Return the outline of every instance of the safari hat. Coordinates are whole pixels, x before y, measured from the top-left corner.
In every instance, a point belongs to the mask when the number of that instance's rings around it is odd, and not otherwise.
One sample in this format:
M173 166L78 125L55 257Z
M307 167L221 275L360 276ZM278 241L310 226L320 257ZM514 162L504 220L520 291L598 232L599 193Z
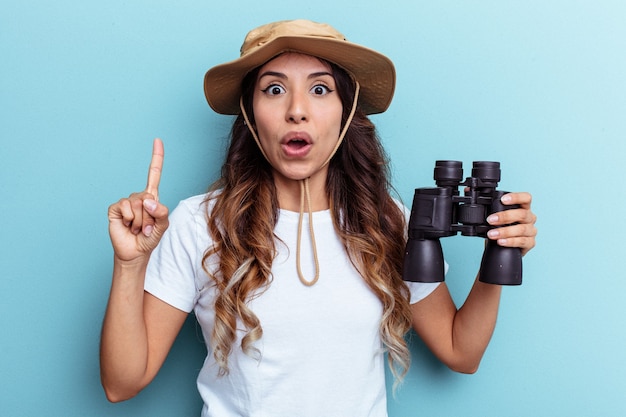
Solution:
M211 108L221 114L235 115L240 113L239 103L241 94L241 83L247 73L284 52L296 52L318 57L338 65L349 73L360 85L359 105L366 114L383 113L388 107L393 97L395 86L395 69L390 59L375 51L348 41L343 35L329 25L305 20L287 20L267 24L252 30L248 33L240 50L240 57L236 60L213 67L205 73L204 85L205 95Z

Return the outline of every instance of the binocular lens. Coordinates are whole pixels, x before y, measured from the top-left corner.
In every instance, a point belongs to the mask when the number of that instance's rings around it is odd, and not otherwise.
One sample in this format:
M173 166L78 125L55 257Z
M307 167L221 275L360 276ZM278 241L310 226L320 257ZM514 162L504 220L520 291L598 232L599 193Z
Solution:
M434 178L438 185L443 186L450 185L455 186L463 180L463 173L462 162L458 161L437 161L434 170Z
M472 177L478 178L485 182L493 182L498 183L501 177L500 164L499 162L475 161L473 164L472 173Z

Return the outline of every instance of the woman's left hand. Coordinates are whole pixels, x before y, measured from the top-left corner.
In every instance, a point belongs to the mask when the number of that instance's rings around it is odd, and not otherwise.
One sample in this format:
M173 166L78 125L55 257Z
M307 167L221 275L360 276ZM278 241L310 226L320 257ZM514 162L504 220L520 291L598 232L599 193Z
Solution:
M524 192L517 193L509 193L503 196L501 200L503 204L507 205L518 204L519 208L511 209L495 213L489 216L487 220L490 225L497 226L503 226L488 231L488 237L493 240L496 240L499 245L507 247L519 247L522 251L522 257L535 246L535 239L537 232L535 225L537 217L531 210L532 197L530 193Z

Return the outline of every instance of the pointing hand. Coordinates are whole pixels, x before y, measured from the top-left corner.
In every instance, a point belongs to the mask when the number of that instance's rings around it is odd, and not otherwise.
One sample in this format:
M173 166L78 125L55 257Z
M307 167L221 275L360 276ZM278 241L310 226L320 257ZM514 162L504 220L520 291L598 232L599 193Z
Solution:
M128 198L124 198L109 207L108 213L109 223L109 232L115 255L120 261L132 261L142 257L146 260L159 241L169 224L167 207L159 203L158 189L161 177L164 155L164 148L161 139L154 139L152 158L150 164L146 189L142 192L131 194Z

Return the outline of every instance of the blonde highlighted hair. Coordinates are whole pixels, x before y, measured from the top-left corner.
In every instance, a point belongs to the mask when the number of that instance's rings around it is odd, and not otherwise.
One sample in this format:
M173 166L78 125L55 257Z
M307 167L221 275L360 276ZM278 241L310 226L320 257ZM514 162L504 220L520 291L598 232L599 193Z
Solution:
M208 230L215 244L204 254L203 265L211 255L219 255L219 273L212 274L217 290L215 305L215 322L210 344L221 375L228 373L228 359L235 343L238 319L246 330L240 346L245 353L253 356L258 354L253 343L262 337L262 324L248 305L251 298L260 294L271 282L271 266L276 253L274 230L278 217L279 207L270 165L262 155L240 114L233 124L230 143L220 179L211 186L213 202L211 211L208 215ZM383 310L380 326L381 339L387 352L391 370L398 381L406 374L410 361L410 355L404 337L410 326L409 291L401 277L406 231L404 214L390 194L388 162L374 126L365 114L357 109L343 142L330 162L326 186L335 228L352 263L381 302ZM344 106L343 122L347 118L354 95L354 86L349 74L330 63L338 92ZM252 71L243 82L243 99L248 115L252 115L252 90L256 81L257 71Z

